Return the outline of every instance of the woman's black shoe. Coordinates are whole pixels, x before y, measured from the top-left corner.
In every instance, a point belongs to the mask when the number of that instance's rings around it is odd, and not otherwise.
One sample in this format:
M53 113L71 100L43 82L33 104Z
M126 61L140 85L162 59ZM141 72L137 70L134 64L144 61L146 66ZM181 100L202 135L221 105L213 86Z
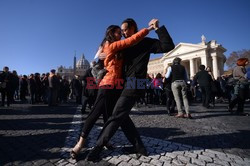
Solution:
M97 146L93 148L89 153L87 157L88 162L89 161L94 161L92 162L100 160L100 154L103 148L104 147Z

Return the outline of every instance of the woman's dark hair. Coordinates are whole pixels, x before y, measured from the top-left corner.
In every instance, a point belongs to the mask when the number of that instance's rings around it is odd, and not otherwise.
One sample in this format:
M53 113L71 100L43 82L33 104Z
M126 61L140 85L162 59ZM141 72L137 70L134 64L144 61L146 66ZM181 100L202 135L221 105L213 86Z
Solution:
M122 23L122 24L127 23L128 25L129 30L132 26L133 27L136 29L134 29L136 34L138 31L137 23L133 20L135 19L129 18L125 19Z
M120 29L120 27L116 25L110 25L107 29L105 35L105 36L102 42L101 41L101 45L102 47L105 43L107 41L111 43L115 41L116 41L114 34L117 29Z

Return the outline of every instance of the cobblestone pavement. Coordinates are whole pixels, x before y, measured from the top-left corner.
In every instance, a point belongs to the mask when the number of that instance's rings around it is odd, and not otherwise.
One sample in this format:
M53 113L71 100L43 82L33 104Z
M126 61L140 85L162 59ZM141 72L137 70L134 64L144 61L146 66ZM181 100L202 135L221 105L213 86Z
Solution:
M120 165L161 165L159 166L171 165L250 165L250 117L230 115L226 110L226 104L217 104L214 109L204 109L197 104L190 106L194 119L178 119L174 117L166 115L165 107L159 106L143 107L132 109L131 116L142 136L143 141L149 153L148 157L142 156L138 157L134 154L123 154L122 147L130 145L120 129L110 141L116 148L112 151L106 149L101 153L103 160L96 163L88 162L85 159L88 152L95 144L96 139L101 129L102 119L99 119L96 125L91 132L86 147L82 151L77 161L70 159L69 152L76 142L79 136L81 128L87 115L80 115L80 108L70 104L64 105L57 107L49 107L41 105L24 105L16 104L8 108L0 107L0 165ZM249 102L245 108L248 113L250 109Z

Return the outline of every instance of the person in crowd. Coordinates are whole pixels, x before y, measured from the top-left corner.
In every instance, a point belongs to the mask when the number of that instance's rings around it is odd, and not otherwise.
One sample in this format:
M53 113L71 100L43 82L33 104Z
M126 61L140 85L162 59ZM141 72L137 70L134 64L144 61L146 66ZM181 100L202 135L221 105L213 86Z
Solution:
M28 82L29 86L30 101L30 104L35 104L35 97L36 89L36 85L34 77L34 74L30 74Z
M44 104L48 104L49 90L49 77L50 73L48 73L44 74L44 75L41 79L43 89L42 87L43 90L42 91L42 99Z
M12 102L15 102L15 99L19 99L19 77L16 70L13 70L12 73L12 78L13 76L12 81L11 96L12 96L11 98Z
M153 79L151 78L149 74L147 74L146 78L147 80L146 85L147 89L146 87L146 94L145 92L146 98L146 103L148 104L152 104L153 102L153 88L151 87L151 83Z
M175 99L178 112L178 114L174 117L181 118L185 117L188 118L192 118L190 113L189 110L189 106L187 92L187 84L188 78L186 70L184 66L182 65L181 64L181 59L177 57L173 61L173 65L167 68L165 72L166 73L165 76L167 79L171 77L171 88ZM183 113L182 108L182 101L183 101L184 104L185 114ZM182 98L182 100L180 99Z
M40 73L35 73L34 78L36 86L35 95L35 101L36 103L40 103L41 101L41 96L42 88L42 84L40 76Z
M81 104L81 100L82 90L82 83L80 79L79 75L75 75L75 78L73 82L73 88L74 94L76 98L76 102L77 104Z
M239 58L237 61L237 65L234 69L233 72L233 76L234 80L237 80L236 84L234 86L234 99L230 102L228 107L228 111L232 112L236 104L237 104L237 107L236 114L241 115L246 115L248 116L250 114L244 113L244 106L247 95L249 89L249 85L246 73L247 73L246 68L246 67L248 64L249 63L248 58Z
M59 79L56 74L56 70L54 69L53 68L50 72L49 79L48 77L49 85L49 91L48 106L56 106L57 104L58 91L60 83L59 84Z
M91 62L91 67L87 70L84 73L82 77L83 82L82 95L82 108L81 110L82 114L86 113L86 108L88 103L90 110L93 105L96 99L98 89L96 88L87 88L87 83L89 78L90 79L92 78L97 80L101 79L98 75L99 71L103 69L103 65L101 65L95 61ZM93 83L96 87L97 83L96 80L95 82L94 80ZM93 75L94 73L95 77Z
M176 111L175 110L176 102L175 102L173 93L171 89L171 81L172 77L170 75L170 78L166 79L168 78L164 78L165 86L166 100L166 104L167 112L169 116L173 115Z
M70 92L70 84L67 78L67 76L62 76L62 79L60 81L60 91L59 93L60 95L59 99L60 97L60 102L65 103L67 103L68 99L68 96Z
M134 122L130 119L129 114L131 110L138 98L145 95L145 88L137 88L137 84L134 88L128 88L130 83L129 83L132 78L139 79L145 79L147 74L147 67L150 55L150 53L164 53L169 51L174 48L174 44L172 40L165 27L163 26L159 28L159 21L156 19L154 19L149 22L149 25L153 27L158 35L160 40L149 38L144 38L143 40L124 50L122 52L124 59L123 73L123 77L126 78L124 84L124 88L122 92L115 105L112 115L105 124L97 141L96 145L90 152L87 157L87 160L92 161L98 160L101 152L104 146L108 143L111 138L115 133L119 127L121 127L125 135L133 146L132 149L138 154L143 155L147 155L147 152L145 148L138 132L135 127ZM136 22L133 19L129 18L122 22L121 26L122 32L125 38L128 38L134 35L138 30Z
M12 95L12 85L11 87L13 80L12 72L11 74L9 71L9 67L5 66L3 69L3 71L0 75L0 80L1 86L0 88L2 100L1 106L5 106L5 99L7 95L7 106L9 107L11 103Z
M102 41L100 49L102 49L102 52L106 53L106 57L104 61L104 66L107 71L106 75L104 77L98 85L99 87L97 97L93 109L87 118L84 125L80 138L78 142L74 147L71 152L71 157L76 158L84 144L89 133L99 116L102 114L107 117L111 115L115 104L120 94L121 89L122 77L122 72L123 56L120 51L128 47L133 45L143 39L149 32L152 28L150 25L149 29L145 28L129 38L122 40L121 39L122 36L120 27L116 25L110 25L107 29L103 41ZM107 141L104 145L105 146L109 145ZM92 88L94 86L92 82ZM90 88L89 84L88 87L85 88Z
M155 78L154 78L152 82L154 89L154 101L155 99L154 103L156 104L160 104L161 102L161 94L163 90L163 86L162 75L159 73L158 73Z
M199 67L200 71L197 73L196 74L193 79L193 85L196 85L198 83L202 93L202 106L207 108L211 108L211 105L210 107L209 103L211 96L211 83L213 80L211 76L208 72L208 71L205 70L205 65L200 65Z
M211 83L211 88L210 103L213 105L211 105L213 109L215 106L215 98L218 92L218 88L217 84L218 86L217 82L218 83L216 79L214 77L212 70L208 65L205 70L207 71L209 75L211 75L212 80Z
M23 75L20 80L20 91L19 89L20 93L20 99L22 103L25 103L27 101L26 96L28 93L28 80L27 82L28 78L27 75Z

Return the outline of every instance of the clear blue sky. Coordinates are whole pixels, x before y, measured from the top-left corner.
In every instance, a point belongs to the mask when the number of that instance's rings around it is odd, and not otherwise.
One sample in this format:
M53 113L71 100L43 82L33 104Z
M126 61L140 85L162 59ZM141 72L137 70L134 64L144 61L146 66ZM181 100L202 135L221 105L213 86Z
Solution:
M109 25L114 24L120 25L123 20L129 17L133 18L137 21L139 28L146 27L149 21L153 18L158 18L161 25L165 24L176 45L180 42L193 43L199 43L201 40L201 35L204 34L207 40L205 41L215 40L227 49L226 57L233 51L237 51L243 49L250 49L250 0L244 0L156 0L152 1L146 0L126 0L124 1L114 0L15 0L0 0L0 69L7 65L12 70L16 70L20 74L28 74L36 72L46 72L61 65L68 67L73 65L74 51L78 60L83 52L86 58L91 62L104 35L105 30ZM157 37L154 32L151 32L150 37ZM153 56L151 57L157 57L162 55Z

